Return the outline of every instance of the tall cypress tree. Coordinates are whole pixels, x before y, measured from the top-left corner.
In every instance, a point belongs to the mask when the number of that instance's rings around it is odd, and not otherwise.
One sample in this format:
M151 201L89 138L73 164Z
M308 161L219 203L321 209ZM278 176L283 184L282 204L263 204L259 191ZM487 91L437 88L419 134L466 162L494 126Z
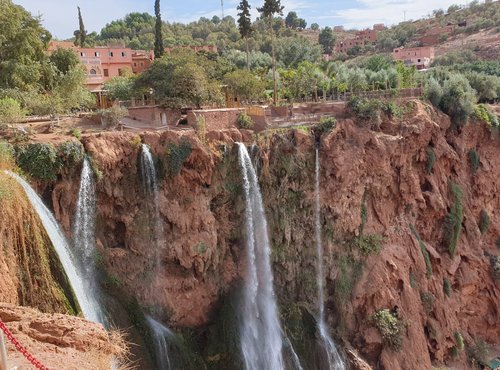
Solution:
M81 13L80 7L78 5L77 9L78 9L79 29L75 31L74 30L75 42L74 41L75 46L85 47L84 46L86 38L86 31L84 25L83 19Z
M273 26L273 21L275 14L283 15L284 6L282 6L280 0L265 0L263 7L257 9L261 14L263 19L267 18L269 19L269 23L272 41L272 66L274 87L273 98L274 105L278 104L277 103L277 86L276 71L275 48L275 38Z
M250 11L251 7L247 0L242 0L236 9L240 11L238 14L238 21L239 29L241 37L245 39L246 43L246 53L247 69L250 69L249 56L249 44L248 39L253 32L251 19L250 15Z
M162 23L160 9L160 0L155 0L155 7L154 7L156 19L155 28L155 35L154 52L155 58L159 58L163 55L164 51L163 44L162 27Z

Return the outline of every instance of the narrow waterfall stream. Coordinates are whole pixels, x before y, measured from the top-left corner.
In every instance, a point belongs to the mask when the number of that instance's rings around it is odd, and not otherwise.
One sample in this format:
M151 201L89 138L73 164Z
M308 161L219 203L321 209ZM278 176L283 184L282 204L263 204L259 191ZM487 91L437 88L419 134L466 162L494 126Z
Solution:
M342 359L338 352L334 342L328 332L328 328L325 321L324 312L324 283L323 250L321 234L321 214L320 191L320 166L319 149L316 147L315 162L315 231L317 254L317 279L318 293L319 315L317 322L320 335L327 358L329 370L345 370L346 368Z
M9 171L7 173L21 185L35 210L39 216L42 223L55 249L59 259L68 278L76 298L85 318L96 321L100 318L100 310L98 302L93 290L87 289L85 282L85 275L80 266L75 260L72 255L71 249L64 236L55 218L34 190L26 181L16 174Z
M161 236L164 229L160 218L159 203L159 188L157 172L151 151L146 144L142 144L141 148L140 161L142 180L146 196L149 197L149 202L152 206L151 208L154 226L153 228L154 252L154 275L157 277L159 273L160 261L160 252L159 254ZM152 334L157 370L172 370L171 361L169 355L168 346L169 342L174 336L172 332L166 327L148 315L145 314L146 322Z
M97 301L100 296L100 290L97 278L96 262L95 231L96 203L95 186L92 169L87 158L85 158L83 163L80 181L80 185L73 229L73 247L72 252L75 262L79 264L83 279L84 286L87 291L92 291ZM88 319L105 324L105 316L100 306L96 305L92 314Z
M279 322L277 305L273 285L273 277L270 259L271 252L267 228L267 224L257 177L248 152L244 144L238 142L239 154L239 159L242 175L246 206L245 216L246 220L246 246L247 268L243 294L242 319L240 334L241 349L246 370L283 370L284 366L282 350L283 344L281 327Z

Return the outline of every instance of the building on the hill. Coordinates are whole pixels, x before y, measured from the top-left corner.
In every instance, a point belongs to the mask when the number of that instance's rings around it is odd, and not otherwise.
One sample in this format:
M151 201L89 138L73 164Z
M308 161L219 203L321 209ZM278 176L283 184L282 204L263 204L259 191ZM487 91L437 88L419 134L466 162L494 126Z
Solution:
M132 49L121 47L100 47L82 48L74 46L71 42L50 41L48 51L50 54L59 48L71 49L75 52L84 66L86 71L86 87L91 91L97 91L102 90L103 84L112 78L133 72Z
M435 57L435 52L434 47L426 47L406 48L402 47L394 49L392 54L393 60L400 60L404 62L407 66L415 65L418 70L426 69L430 66Z
M132 71L135 75L143 72L149 68L154 61L154 52L150 51L136 50L132 50Z
M362 48L369 44L375 44L377 41L377 33L386 27L382 24L375 24L372 29L367 29L360 31L356 32L355 37L342 40L340 40L336 43L335 50L338 53L347 53L347 51L357 46Z

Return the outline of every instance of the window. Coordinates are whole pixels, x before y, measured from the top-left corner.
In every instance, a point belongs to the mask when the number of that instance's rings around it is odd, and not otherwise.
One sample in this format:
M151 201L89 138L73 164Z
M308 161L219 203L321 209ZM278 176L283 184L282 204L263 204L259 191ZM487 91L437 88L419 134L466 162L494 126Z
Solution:
M80 55L81 57L85 57L85 53L84 52L80 52Z
M142 62L140 62L140 66L143 67L144 65L144 63Z
M100 53L98 52L93 53L95 54L95 57L99 57L100 55Z
M421 59L418 59L418 62L421 62Z
M137 67L137 63L135 61L134 63L134 67Z
M109 56L112 57L113 57L113 52L109 52Z
M89 71L90 75L96 75L97 73L95 69L92 69Z
M107 69L105 69L103 70L104 74L105 77L109 77L109 70Z
M121 52L121 56L124 57L126 56L126 52Z

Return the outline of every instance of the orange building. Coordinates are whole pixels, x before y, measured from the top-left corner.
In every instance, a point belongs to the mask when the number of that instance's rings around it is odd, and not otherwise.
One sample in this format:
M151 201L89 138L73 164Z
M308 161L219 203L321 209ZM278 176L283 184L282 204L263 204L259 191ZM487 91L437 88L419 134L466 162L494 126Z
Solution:
M86 86L91 91L98 91L102 89L104 83L114 77L122 75L133 71L132 52L131 48L113 47L104 47L82 48L76 47L70 42L65 42L51 41L48 48L48 52L52 53L58 48L73 49L78 56L80 60L85 67L86 73Z
M154 59L154 53L141 50L134 50L132 54L132 70L134 74L138 74L144 72L153 63Z
M372 44L376 43L377 39L377 32L386 28L383 24L375 24L372 29L367 29L360 31L356 32L355 37L353 38L343 40L336 43L335 50L338 53L347 53L347 51L357 46L364 47L368 44Z
M418 70L424 69L429 67L435 57L435 52L434 47L426 47L406 48L402 47L394 49L392 55L394 60L399 60L404 61L406 65L415 65Z

